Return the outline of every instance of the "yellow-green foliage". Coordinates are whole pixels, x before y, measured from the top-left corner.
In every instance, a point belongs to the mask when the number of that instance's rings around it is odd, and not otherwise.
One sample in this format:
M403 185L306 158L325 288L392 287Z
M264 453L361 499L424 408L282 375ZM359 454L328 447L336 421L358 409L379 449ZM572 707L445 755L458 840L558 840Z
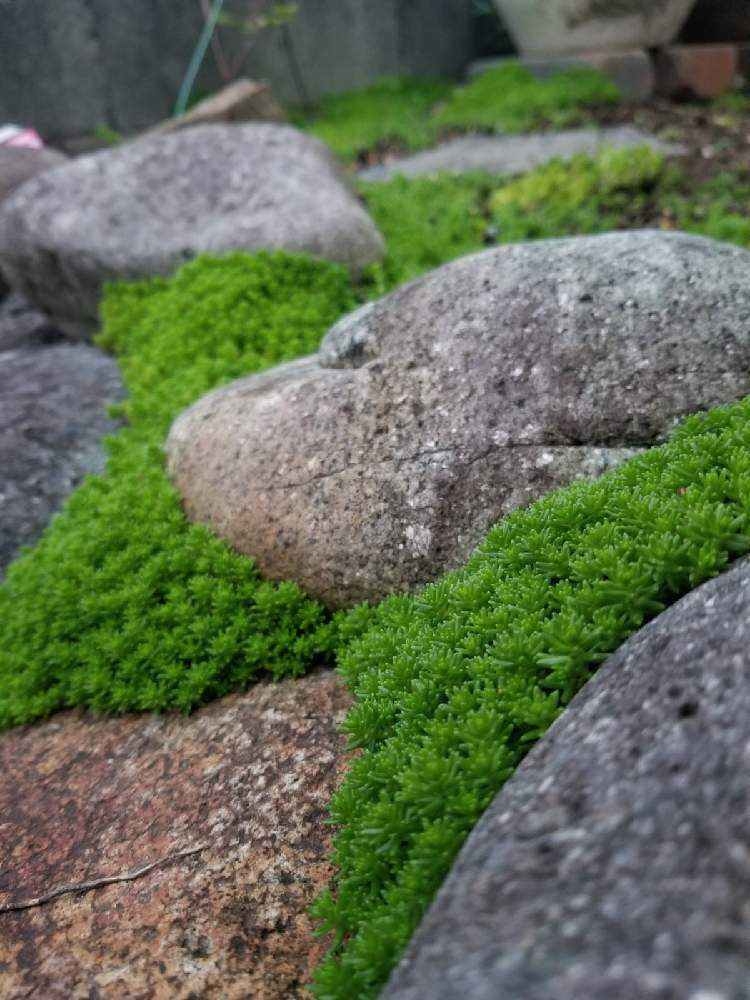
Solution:
M445 131L481 130L499 132L520 132L545 126L573 124L584 119L586 110L618 101L618 91L610 79L595 69L577 68L540 80L517 63L489 71L464 87L452 88L444 82L401 79L384 79L367 88L323 98L312 113L297 112L292 119L329 145L340 156L350 159L387 144L414 151L429 146Z
M567 161L555 160L499 188L490 200L490 207L504 242L529 238L599 232L620 227L623 218L648 205L649 196L664 174L665 161L662 155L647 146L635 149L605 149L594 158L586 155L578 155Z
M471 128L510 133L527 131L545 125L568 126L581 121L587 109L618 102L619 91L609 77L595 69L584 67L575 68L540 79L520 64L509 64L488 71L464 87L456 90L436 115L436 126L443 128Z
M298 114L295 120L318 138L327 143L335 153L346 159L352 159L365 152L386 144L395 144L406 150L420 149L430 144L434 136L432 108L450 92L450 86L443 82L385 78L368 88L322 98L311 116Z

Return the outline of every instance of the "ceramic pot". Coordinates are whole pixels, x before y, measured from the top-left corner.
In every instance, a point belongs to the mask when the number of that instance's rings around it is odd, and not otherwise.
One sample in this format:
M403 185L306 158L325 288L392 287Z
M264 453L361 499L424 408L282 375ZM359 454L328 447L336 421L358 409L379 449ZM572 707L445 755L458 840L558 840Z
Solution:
M658 47L670 44L675 39L687 18L696 0L493 0L517 46L523 55L539 56L590 51L617 51Z

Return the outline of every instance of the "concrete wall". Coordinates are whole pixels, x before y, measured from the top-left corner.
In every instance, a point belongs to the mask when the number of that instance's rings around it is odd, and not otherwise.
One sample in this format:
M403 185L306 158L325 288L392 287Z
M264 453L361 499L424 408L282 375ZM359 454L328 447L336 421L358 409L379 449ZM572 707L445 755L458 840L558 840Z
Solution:
M198 0L0 0L0 123L8 121L34 125L49 139L82 135L104 124L129 134L168 116L203 23ZM471 0L301 0L299 14L289 26L260 35L248 58L244 74L269 79L281 99L298 101L366 84L382 75L459 76L472 56ZM197 86L206 92L221 82L209 55Z

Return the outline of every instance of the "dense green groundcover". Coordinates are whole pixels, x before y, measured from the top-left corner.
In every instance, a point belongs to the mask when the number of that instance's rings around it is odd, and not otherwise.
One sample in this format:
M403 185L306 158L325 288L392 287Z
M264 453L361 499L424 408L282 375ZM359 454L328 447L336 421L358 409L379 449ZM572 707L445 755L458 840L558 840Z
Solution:
M377 224L387 236L389 252L385 263L369 271L376 290L386 290L452 258L490 245L547 237L577 235L644 226L665 226L750 246L750 171L721 174L697 187L679 166L647 147L621 150L604 149L596 156L579 155L568 161L555 160L513 180L478 173L456 175L440 174L414 179L399 177L384 183L359 183L359 187Z
M249 685L262 670L277 676L302 673L318 656L330 656L336 635L327 613L292 584L274 585L261 581L251 561L236 554L202 528L189 526L164 471L163 442L172 418L207 390L224 381L314 350L327 326L354 304L351 285L344 268L278 253L199 260L184 267L173 280L160 279L110 288L104 300L102 344L117 353L131 397L122 409L129 425L109 441L109 462L104 476L88 478L48 529L40 542L12 565L0 590L0 727L22 723L68 706L87 706L99 711L190 709L202 702Z
M175 277L112 287L105 296L101 343L120 359L131 397L122 409L127 425L110 440L107 472L85 481L37 544L12 566L0 591L0 727L31 720L72 704L113 712L129 709L184 709L250 684L264 669L281 678L335 654L358 699L346 724L354 744L364 749L333 805L339 878L315 906L324 928L334 931L334 948L317 973L316 994L326 1000L372 997L383 983L478 816L523 756L604 657L644 621L750 548L750 401L690 418L670 441L593 484L578 484L500 522L466 567L414 596L393 598L376 609L360 608L334 619L291 584L271 585L260 580L253 565L201 528L188 525L164 472L163 441L172 418L204 392L225 381L313 350L327 326L354 305L459 255L499 242L650 224L673 226L750 245L750 175L723 175L693 191L680 170L649 151L637 150L550 164L514 181L475 173L359 186L388 243L388 257L354 285L341 267L281 253L204 258L185 266Z
M686 419L668 443L640 456L594 483L578 483L502 520L466 565L417 595L389 598L375 611L351 616L352 641L341 648L340 665L357 699L345 725L354 745L363 749L332 804L332 819L341 826L334 849L338 874L333 891L322 894L313 911L336 939L332 954L317 972L315 993L322 1000L363 1000L377 995L473 825L528 750L590 676L599 664L642 624L692 588L723 570L732 559L750 551L750 400Z
M325 142L341 157L353 159L377 148L394 145L404 150L413 151L427 147L444 133L474 129L494 132L515 133L547 126L561 127L583 121L587 109L617 102L619 92L609 78L598 70L582 67L560 72L540 81L519 64L511 64L488 71L466 86L452 88L444 82L403 79L385 79L361 90L323 98L312 113L297 112L294 121Z

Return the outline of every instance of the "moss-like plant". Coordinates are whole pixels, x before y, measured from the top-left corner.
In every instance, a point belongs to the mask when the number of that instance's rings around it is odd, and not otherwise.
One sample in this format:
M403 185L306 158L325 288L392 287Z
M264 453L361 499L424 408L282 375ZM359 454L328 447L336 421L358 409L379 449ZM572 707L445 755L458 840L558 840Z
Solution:
M334 857L338 872L334 888L320 896L314 912L335 940L330 955L317 972L315 994L323 1000L376 997L476 821L530 748L601 663L636 629L692 588L722 571L734 557L750 552L750 400L687 419L667 444L641 455L598 481L574 485L500 521L465 567L414 596L398 596L349 618L350 644L343 646L339 664L357 700L345 724L353 746L363 749L334 800L330 815L340 827Z
M406 151L413 151L429 145L435 136L431 109L451 92L449 84L439 81L422 81L397 78L385 78L364 89L322 98L311 118L301 113L293 116L294 120L330 146L333 151L345 159L354 159L361 154L385 145L394 145Z
M600 232L621 227L624 220L635 216L648 207L651 194L664 175L665 161L662 155L647 146L634 149L605 149L596 156L578 155L567 161L556 160L542 166L498 189L490 200L490 208L503 241Z
M593 68L578 67L540 79L520 64L511 63L486 72L464 87L456 90L436 115L435 124L441 128L479 129L496 132L517 133L545 126L569 126L584 120L586 109L616 103L619 99L618 89L608 76Z
M319 261L277 253L198 259L172 277L110 288L104 297L102 345L118 354L131 398L119 409L128 425L110 441L106 473L86 480L51 524L40 542L12 565L0 590L0 728L28 721L69 706L85 706L100 711L188 709L228 691L242 689L265 671L277 677L302 673L317 658L331 655L335 633L323 608L291 584L264 583L251 561L238 555L203 528L189 525L164 471L163 442L172 418L207 390L223 382L314 350L326 328L355 302L346 270Z
M515 133L552 125L557 127L583 121L587 109L616 102L619 92L609 78L595 69L577 68L540 80L519 64L512 63L487 72L464 87L452 88L445 82L402 79L384 79L367 88L322 98L313 114L298 112L292 116L294 121L328 144L336 153L346 159L352 159L385 146L394 146L403 151L414 151L431 145L446 131L485 131Z

